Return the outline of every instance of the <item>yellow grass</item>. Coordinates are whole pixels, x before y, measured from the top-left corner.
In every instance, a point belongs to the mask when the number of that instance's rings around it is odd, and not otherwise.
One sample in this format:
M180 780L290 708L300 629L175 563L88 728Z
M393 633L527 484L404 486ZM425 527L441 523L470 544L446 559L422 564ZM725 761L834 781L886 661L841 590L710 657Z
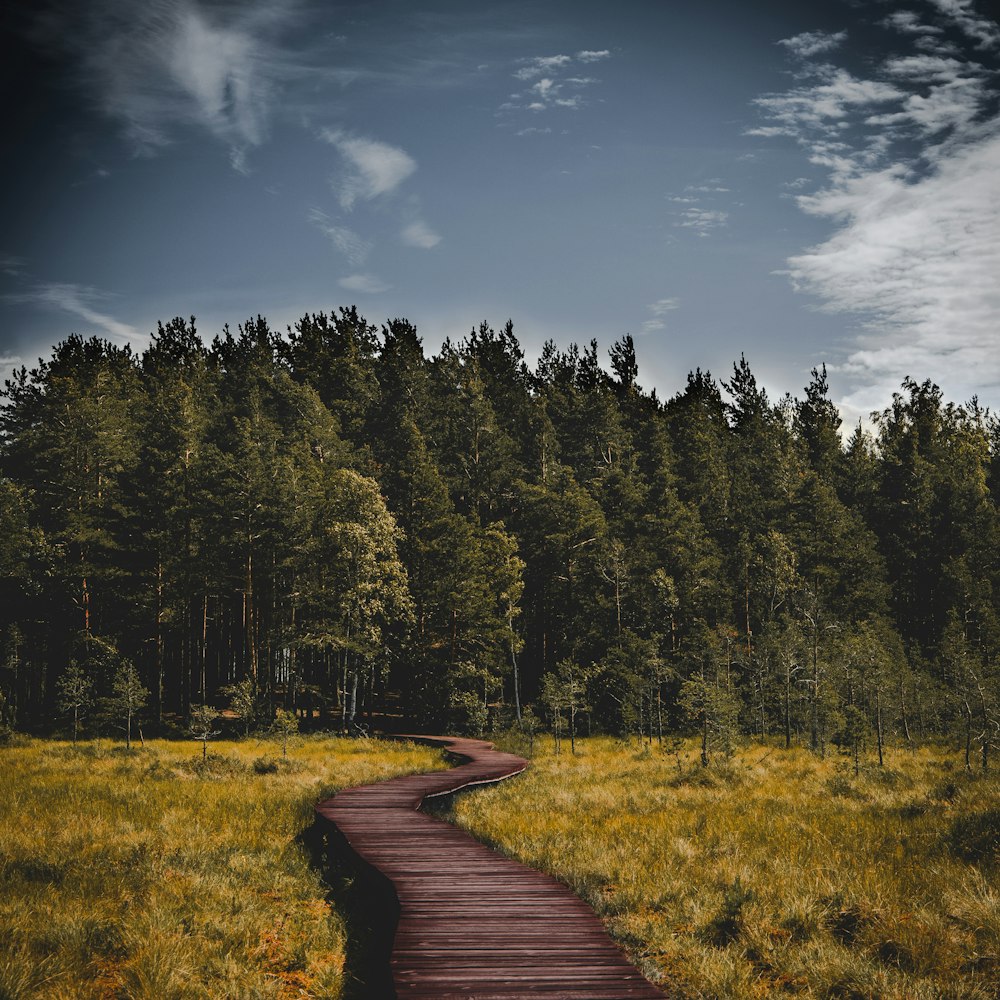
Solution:
M957 816L977 816L1000 805L998 778L966 777L955 761L932 749L893 752L886 770L866 769L856 778L847 760L834 756L823 761L804 751L748 747L726 766L701 770L693 743L682 750L682 773L674 756L597 738L581 742L578 757L541 748L530 771L517 780L461 797L454 804L457 822L510 855L557 875L593 905L647 973L679 998L759 998L781 996L899 1000L993 1000L1000 995L1000 890L994 860L965 861L949 845L949 831Z
M326 890L297 837L312 821L312 805L338 788L445 765L434 750L402 744L309 737L290 749L287 765L268 746L255 741L211 743L207 769L196 765L201 750L196 743L153 741L129 755L108 743L71 744L36 741L0 749L0 998L180 1000L218 996L233 1000L340 996L345 948L343 920L325 903Z

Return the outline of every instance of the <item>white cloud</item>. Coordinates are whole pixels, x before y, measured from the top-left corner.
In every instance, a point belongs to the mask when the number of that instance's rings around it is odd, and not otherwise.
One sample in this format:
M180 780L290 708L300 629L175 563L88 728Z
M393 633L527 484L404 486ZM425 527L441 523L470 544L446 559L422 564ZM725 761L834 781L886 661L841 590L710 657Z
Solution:
M371 252L372 244L348 227L338 224L329 218L327 214L316 208L312 208L307 217L331 242L337 251L344 255L351 264L356 266L362 264Z
M973 68L968 64L951 57L929 54L891 58L884 65L884 71L890 76L902 79L925 80L948 82L961 78L968 69Z
M535 134L551 134L552 130L550 127L539 128L537 127L529 127L518 130L515 134L518 136L523 136Z
M139 331L134 327L94 308L111 296L92 287L73 283L40 283L23 292L7 294L3 298L8 302L36 305L65 312L76 316L91 325L93 329L85 332L100 332L123 341L135 341L141 338Z
M568 75L574 64L590 64L609 58L611 54L610 50L582 50L571 56L563 54L519 60L513 75L517 79L524 81L535 81L523 92L510 94L505 102L500 105L497 115L506 115L526 111L536 113L556 108L578 110L587 103L583 95L584 90L600 82L597 78L578 74Z
M651 304L647 308L653 316L661 317L679 308L679 300L675 296L670 298L662 298Z
M892 84L874 80L858 79L844 69L823 67L820 76L821 82L809 86L796 88L784 94L773 94L758 98L754 102L771 120L779 122L778 131L770 134L798 134L805 128L820 126L828 128L845 118L856 108L891 102L903 98L905 93ZM750 134L762 134L758 128Z
M391 193L417 169L417 164L406 152L401 149L376 140L353 136L337 129L324 129L320 134L322 139L335 147L345 161L348 168L346 175L337 179L335 185L341 205L345 210L351 210L359 198L369 200Z
M39 13L31 33L33 41L48 50L67 54L85 89L93 94L102 113L121 122L125 134L138 153L150 155L172 142L180 129L203 129L228 147L234 169L248 171L248 152L263 142L274 105L277 85L286 68L287 58L271 41L289 15L289 5L252 0L248 4L211 7L189 0L161 0L147 5L125 0L95 0L86 4L53 6Z
M944 16L950 20L970 38L975 41L979 49L1000 49L1000 26L994 21L976 14L971 0L930 0L931 4Z
M651 304L646 308L652 317L642 323L639 335L644 335L665 329L666 325L664 318L671 312L679 308L679 300L675 298L662 298Z
M521 60L522 65L513 73L516 78L522 80L529 80L561 69L572 63L572 57L565 55L544 56Z
M829 33L818 31L816 32L805 32L792 37L780 40L777 44L784 46L794 55L800 58L808 58L840 47L847 38L847 32Z
M179 11L172 37L164 55L167 69L178 88L189 95L202 119L210 130L223 137L231 135L250 145L260 144L262 132L262 81L254 74L254 62L258 56L257 44L247 33L236 28L211 25L201 12L193 7Z
M923 23L915 12L909 11L897 11L889 15L882 23L886 26L894 29L903 34L908 35L940 36L944 32L941 28Z
M426 249L432 249L441 242L441 237L424 222L418 220L406 226L400 234L403 243L412 247Z
M712 231L725 226L728 222L729 214L725 211L717 209L709 209L697 207L691 207L682 212L680 221L675 224L681 228L691 229L701 237L707 237Z
M895 113L870 117L865 120L866 125L887 126L914 125L929 136L946 130L963 130L972 123L978 114L984 97L984 86L980 81L972 79L950 81L945 85L931 87L926 95L919 93L910 95L904 102L901 110Z
M360 273L347 276L339 280L338 284L346 290L366 294L378 294L389 290L391 286L375 276L367 273Z
M866 383L875 381L883 392L897 386L902 376L934 377L971 394L978 387L1000 388L1000 348L995 321L1000 312L1000 240L1000 136L994 135L945 158L932 173L917 181L895 168L860 175L838 188L803 200L803 207L812 214L845 220L831 239L789 260L790 275L796 287L819 295L833 310L858 312L870 317L870 336L848 358L842 370Z
M1000 391L1000 340L995 331L1000 302L1000 115L996 112L1000 91L997 75L960 49L928 51L920 43L939 32L904 10L882 22L910 40L918 51L873 62L872 79L862 80L834 67L820 67L817 82L756 101L771 123L755 133L795 137L811 163L827 172L822 189L796 197L802 211L831 223L830 237L789 259L787 273L796 289L817 296L828 311L859 315L866 330L840 364L830 365L848 380L850 388L842 402L845 412L854 416L882 405L906 375L937 380L952 398L966 399L976 392L995 399ZM937 13L965 32L979 50L993 46L994 32L966 0L932 0Z

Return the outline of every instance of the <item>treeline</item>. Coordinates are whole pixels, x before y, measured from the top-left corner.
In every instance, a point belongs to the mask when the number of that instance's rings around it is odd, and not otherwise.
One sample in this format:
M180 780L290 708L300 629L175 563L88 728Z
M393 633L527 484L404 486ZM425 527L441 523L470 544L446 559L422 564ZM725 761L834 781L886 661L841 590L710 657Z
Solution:
M270 713L278 706L351 729L371 711L396 711L414 725L474 731L518 720L530 706L552 724L657 737L684 729L701 732L706 756L748 733L875 752L886 738L946 737L984 767L998 738L1000 424L977 404L947 404L935 384L907 380L868 433L858 427L843 444L824 369L814 371L802 398L769 399L742 357L725 381L697 370L667 403L638 387L634 342L627 335L611 347L608 373L596 345L546 346L530 369L510 323L498 332L485 324L428 358L415 328L403 319L375 328L352 308L306 316L282 336L259 317L204 344L191 319L160 325L145 353L71 335L33 370L21 369L7 382L0 420L1 713L8 728L43 729L66 724L130 670L149 693L146 724L187 718L193 704L221 704L237 690ZM74 683L87 695L73 707Z

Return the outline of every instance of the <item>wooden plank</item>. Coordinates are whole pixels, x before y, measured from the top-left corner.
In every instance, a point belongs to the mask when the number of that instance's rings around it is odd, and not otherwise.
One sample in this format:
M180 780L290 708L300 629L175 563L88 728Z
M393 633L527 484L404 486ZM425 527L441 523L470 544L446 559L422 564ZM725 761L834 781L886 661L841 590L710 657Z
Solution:
M451 825L417 811L425 799L510 778L528 766L523 758L496 751L490 743L470 739L420 736L404 737L441 746L465 762L447 771L411 776L346 790L316 806L316 813L335 828L343 846L390 881L397 906L386 906L385 920L397 920L389 962L394 996L400 1000L532 1000L662 1000L667 995L645 980L608 936L594 912L559 881L499 855Z

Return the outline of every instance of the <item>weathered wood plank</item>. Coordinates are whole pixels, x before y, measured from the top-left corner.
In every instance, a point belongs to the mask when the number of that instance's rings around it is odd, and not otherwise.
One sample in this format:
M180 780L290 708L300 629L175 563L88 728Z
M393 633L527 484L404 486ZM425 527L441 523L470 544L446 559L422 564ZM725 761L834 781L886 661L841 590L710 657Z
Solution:
M425 799L501 780L520 773L528 764L522 758L494 750L491 744L479 740L439 737L410 737L442 746L466 762L447 771L409 776L344 791L316 805L317 814L335 827L350 850L390 881L398 903L398 918L390 960L392 982L397 1000L531 1000L662 1000L666 995L643 978L612 941L591 909L561 882L493 852L453 826L417 811ZM394 917L387 906L386 921Z

